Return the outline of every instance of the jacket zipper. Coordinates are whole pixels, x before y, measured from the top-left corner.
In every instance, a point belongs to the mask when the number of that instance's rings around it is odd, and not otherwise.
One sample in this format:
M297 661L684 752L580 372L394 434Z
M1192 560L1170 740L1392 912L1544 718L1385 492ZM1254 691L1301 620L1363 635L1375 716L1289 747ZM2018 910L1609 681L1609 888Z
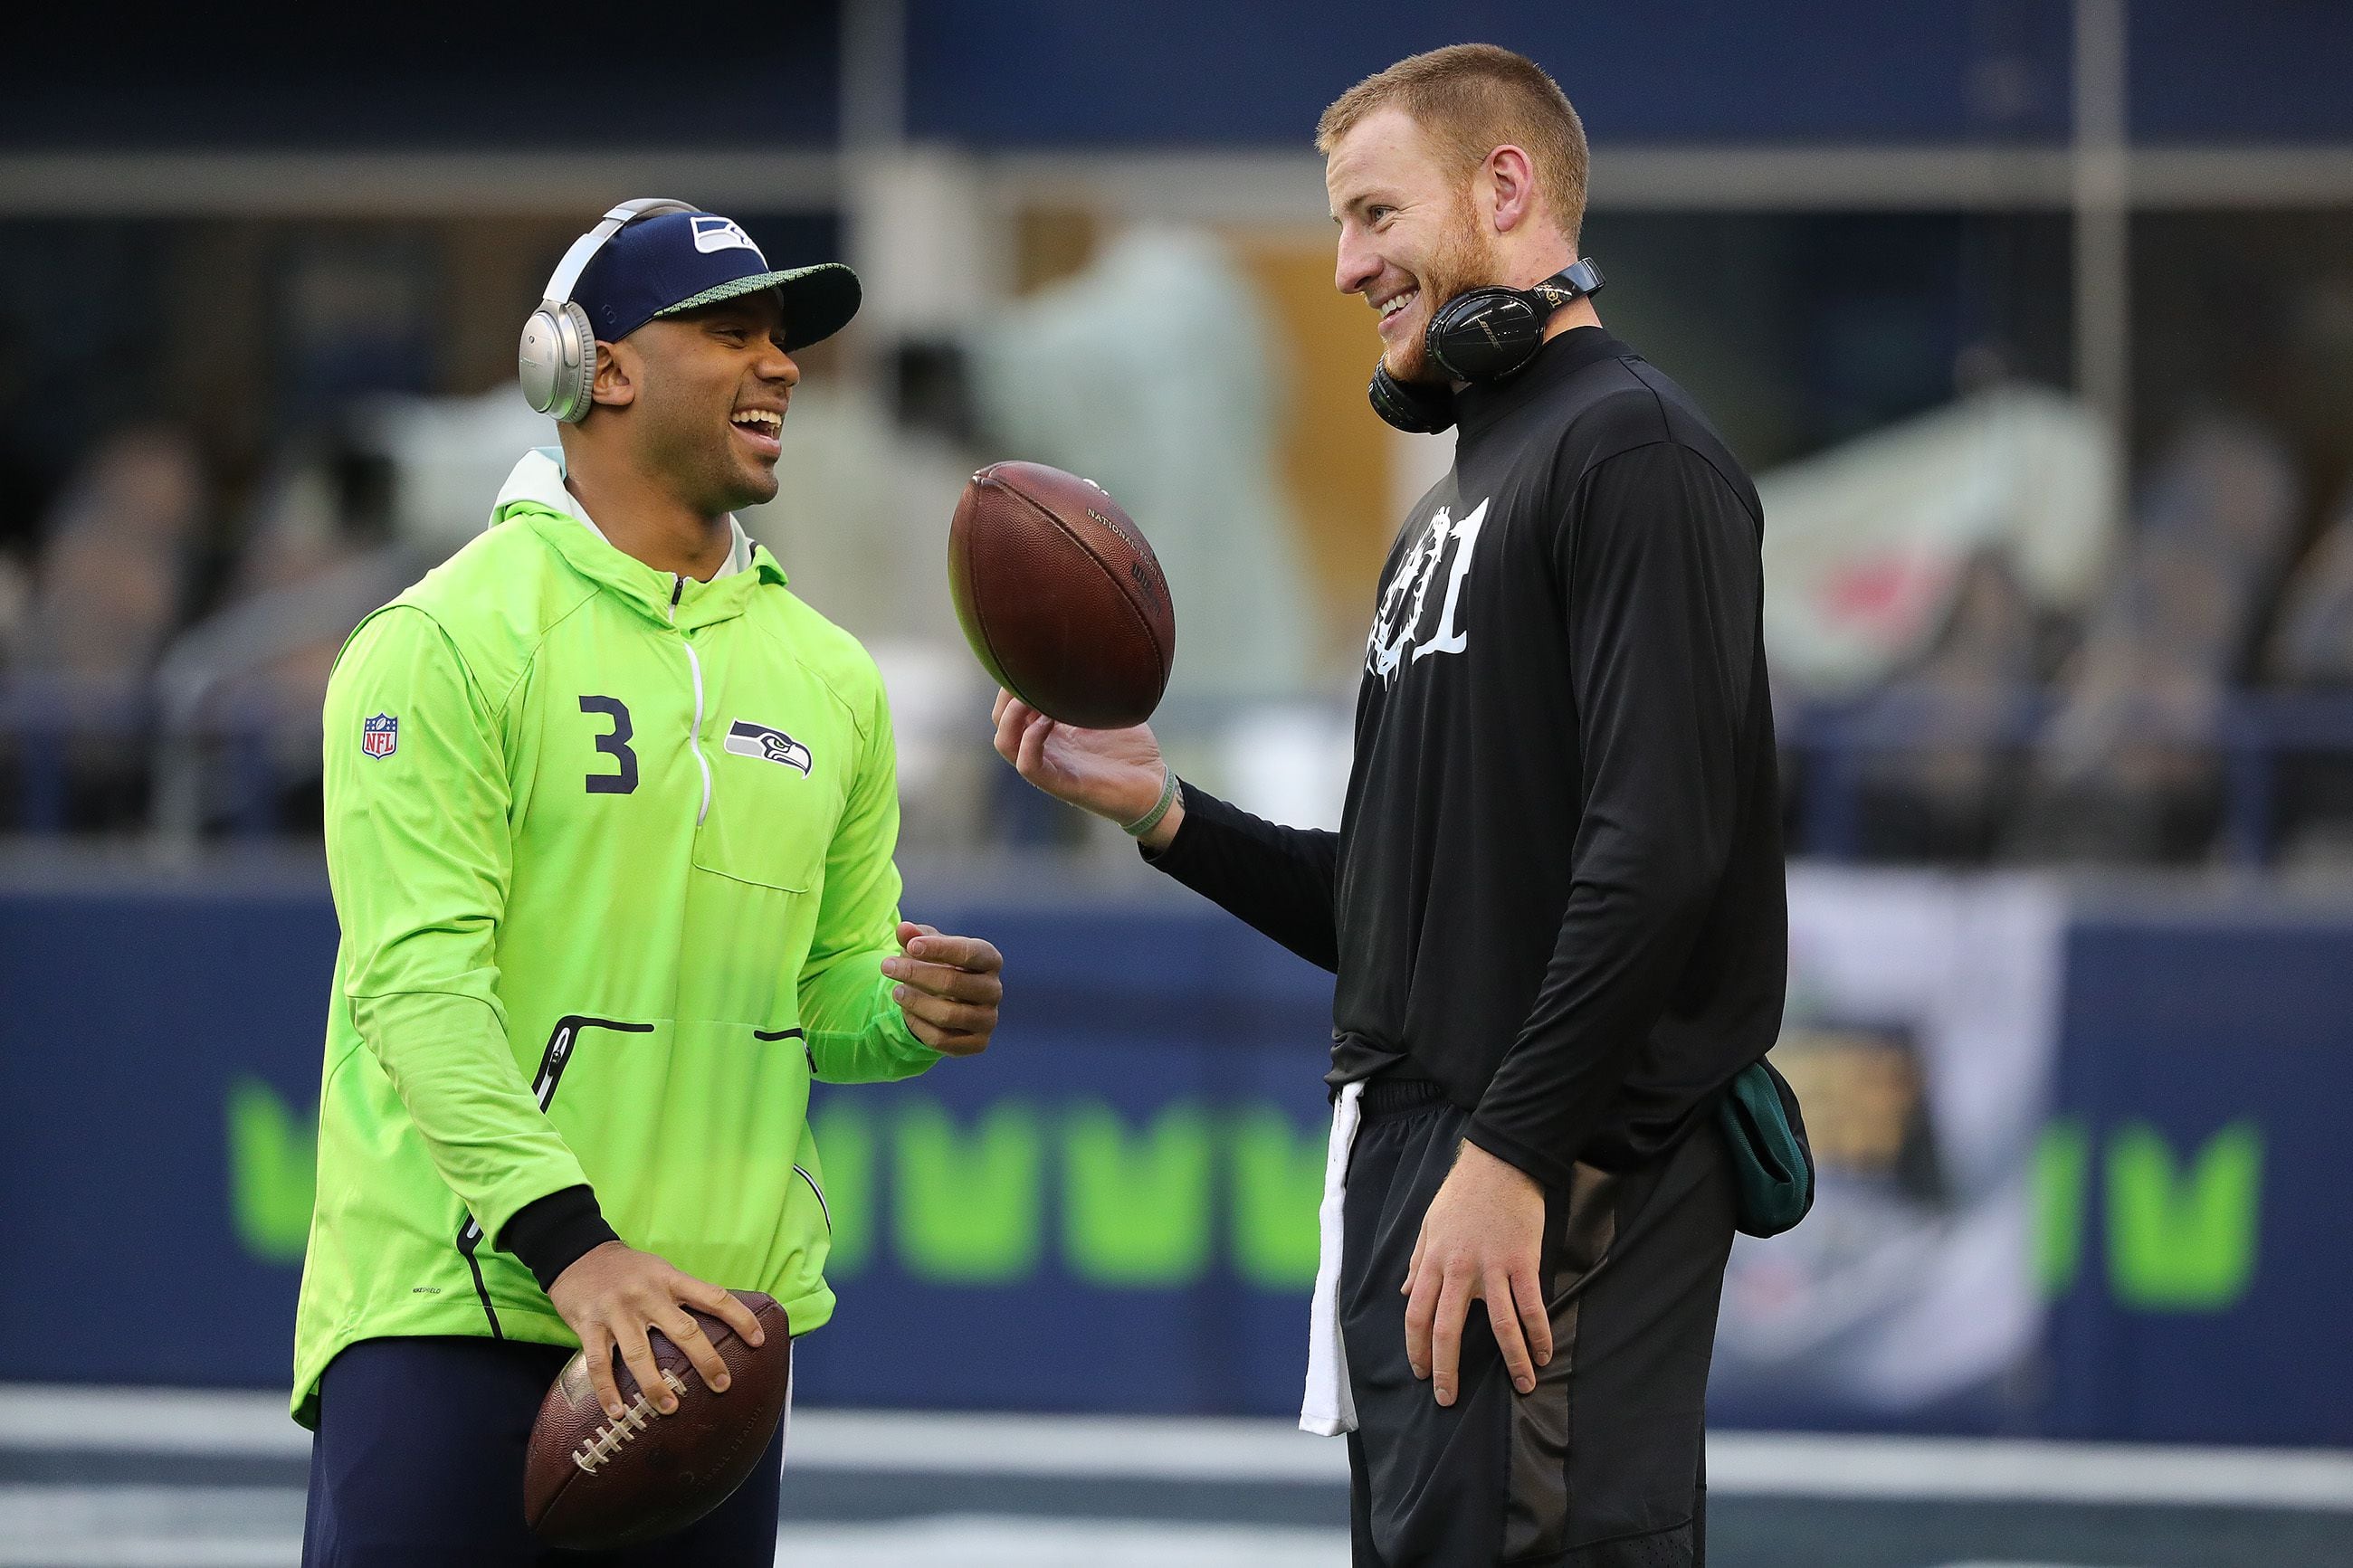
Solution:
M704 687L699 659L691 643L681 639L690 666L694 691L694 712L689 742L701 773L702 788L702 802L696 819L698 828L706 821L712 797L712 781L710 765L700 746L700 734L704 716ZM684 579L683 574L674 574L674 584L668 609L668 616L672 626L682 596Z
M533 1096L543 1113L547 1112L582 1028L594 1027L628 1033L650 1033L655 1026L575 1015L560 1018L552 1032L532 1086ZM467 1264L493 1339L503 1342L503 1332L483 1276L477 1253L486 1236L470 1211L461 1206L462 1222L456 1238L456 1247ZM801 1175L816 1186L804 1170ZM828 1229L830 1233L829 1214L827 1210ZM821 1192L818 1198L823 1210L824 1203Z
M807 1168L796 1163L791 1169L807 1184L819 1204L821 1212L828 1235L832 1232L829 1206L816 1179Z

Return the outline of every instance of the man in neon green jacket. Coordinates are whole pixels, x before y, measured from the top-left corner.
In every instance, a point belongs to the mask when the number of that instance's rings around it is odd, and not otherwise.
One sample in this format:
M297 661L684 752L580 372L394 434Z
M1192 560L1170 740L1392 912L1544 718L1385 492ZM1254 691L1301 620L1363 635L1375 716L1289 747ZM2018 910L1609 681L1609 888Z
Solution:
M805 605L729 513L777 492L776 435L799 373L788 353L836 331L857 307L856 279L839 266L775 273L743 231L716 216L679 212L617 226L569 291L596 338L585 416L517 465L481 537L360 626L339 658L325 705L326 847L341 931L321 1096L319 1185L298 1314L294 1414L317 1430L305 1563L534 1562L520 1504L522 1444L543 1389L573 1346L586 1345L601 1402L616 1415L615 1349L666 1413L676 1402L651 1366L647 1331L660 1329L722 1389L725 1369L681 1303L714 1312L754 1341L760 1329L724 1287L770 1293L800 1334L830 1317L824 1173L804 1118L810 1082L895 1079L986 1047L1001 994L994 948L900 920L893 738L879 674L859 643ZM769 1562L776 1524L775 1453L758 1481L670 1547L676 1562Z

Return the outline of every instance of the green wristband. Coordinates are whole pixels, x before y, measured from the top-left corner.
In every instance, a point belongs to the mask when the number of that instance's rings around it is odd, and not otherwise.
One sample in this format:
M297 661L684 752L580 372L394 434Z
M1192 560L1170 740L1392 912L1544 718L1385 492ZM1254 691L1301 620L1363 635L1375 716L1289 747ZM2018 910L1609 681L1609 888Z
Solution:
M1177 799L1180 790L1180 783L1174 770L1164 765L1164 784L1157 801L1148 812L1135 821L1122 825L1123 831L1132 837L1141 838L1151 832L1160 824Z

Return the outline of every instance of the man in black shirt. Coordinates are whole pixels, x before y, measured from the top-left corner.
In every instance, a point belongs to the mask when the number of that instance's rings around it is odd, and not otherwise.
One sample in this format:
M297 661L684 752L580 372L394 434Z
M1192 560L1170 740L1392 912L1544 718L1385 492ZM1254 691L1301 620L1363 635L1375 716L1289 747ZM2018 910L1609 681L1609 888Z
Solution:
M1583 206L1586 148L1573 110L1539 67L1501 49L1468 45L1400 61L1334 103L1318 132L1339 238L1336 285L1378 310L1386 417L1461 429L1453 468L1410 513L1383 571L1357 704L1353 771L1339 833L1274 826L1174 779L1148 730L1075 731L1001 696L997 745L1034 784L1129 826L1154 864L1337 976L1332 1071L1336 1112L1306 1412L1310 1430L1350 1433L1356 1561L1361 1564L1680 1564L1704 1562L1703 1394L1737 1199L1732 1153L1714 1118L1727 1085L1772 1045L1780 1023L1787 940L1772 727L1760 631L1759 501L1739 465L1683 391L1607 332L1568 279ZM1440 308L1492 285L1525 292L1525 363L1471 381L1451 342Z

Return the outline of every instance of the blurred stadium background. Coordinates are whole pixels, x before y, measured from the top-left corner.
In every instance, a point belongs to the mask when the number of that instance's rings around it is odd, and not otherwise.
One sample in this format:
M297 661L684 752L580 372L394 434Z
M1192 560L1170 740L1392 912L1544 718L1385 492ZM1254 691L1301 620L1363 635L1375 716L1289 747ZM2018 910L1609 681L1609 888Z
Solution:
M997 940L1015 988L997 1048L903 1088L821 1099L842 1314L805 1344L783 1539L797 1563L1339 1563L1346 1555L1340 1447L1290 1434L1314 1251L1328 990L1314 972L1149 875L1121 839L1031 795L987 749L985 689L945 607L944 530L964 476L1008 455L1078 468L1118 493L1160 546L1184 629L1164 731L1187 774L1273 817L1333 821L1373 567L1447 447L1388 432L1362 398L1376 345L1360 304L1336 296L1313 120L1350 82L1413 49L1482 37L1543 61L1583 112L1597 154L1585 247L1609 268L1604 319L1701 396L1760 479L1793 870L1793 993L1778 1060L1804 1093L1826 1180L1808 1226L1735 1254L1713 1397L1716 1562L1739 1567L2353 1563L2353 10L2334 0L1805 0L1799 4L1112 6L1065 0L850 0L655 23L641 11L19 16L0 64L0 1089L11 1115L0 1150L0 1563L291 1563L305 1441L282 1407L333 921L318 847L318 700L341 636L474 531L518 450L551 438L512 384L513 334L563 245L618 198L677 195L740 217L778 262L849 258L869 289L855 329L814 353L785 430L784 493L746 522L883 665L901 728L910 911Z

